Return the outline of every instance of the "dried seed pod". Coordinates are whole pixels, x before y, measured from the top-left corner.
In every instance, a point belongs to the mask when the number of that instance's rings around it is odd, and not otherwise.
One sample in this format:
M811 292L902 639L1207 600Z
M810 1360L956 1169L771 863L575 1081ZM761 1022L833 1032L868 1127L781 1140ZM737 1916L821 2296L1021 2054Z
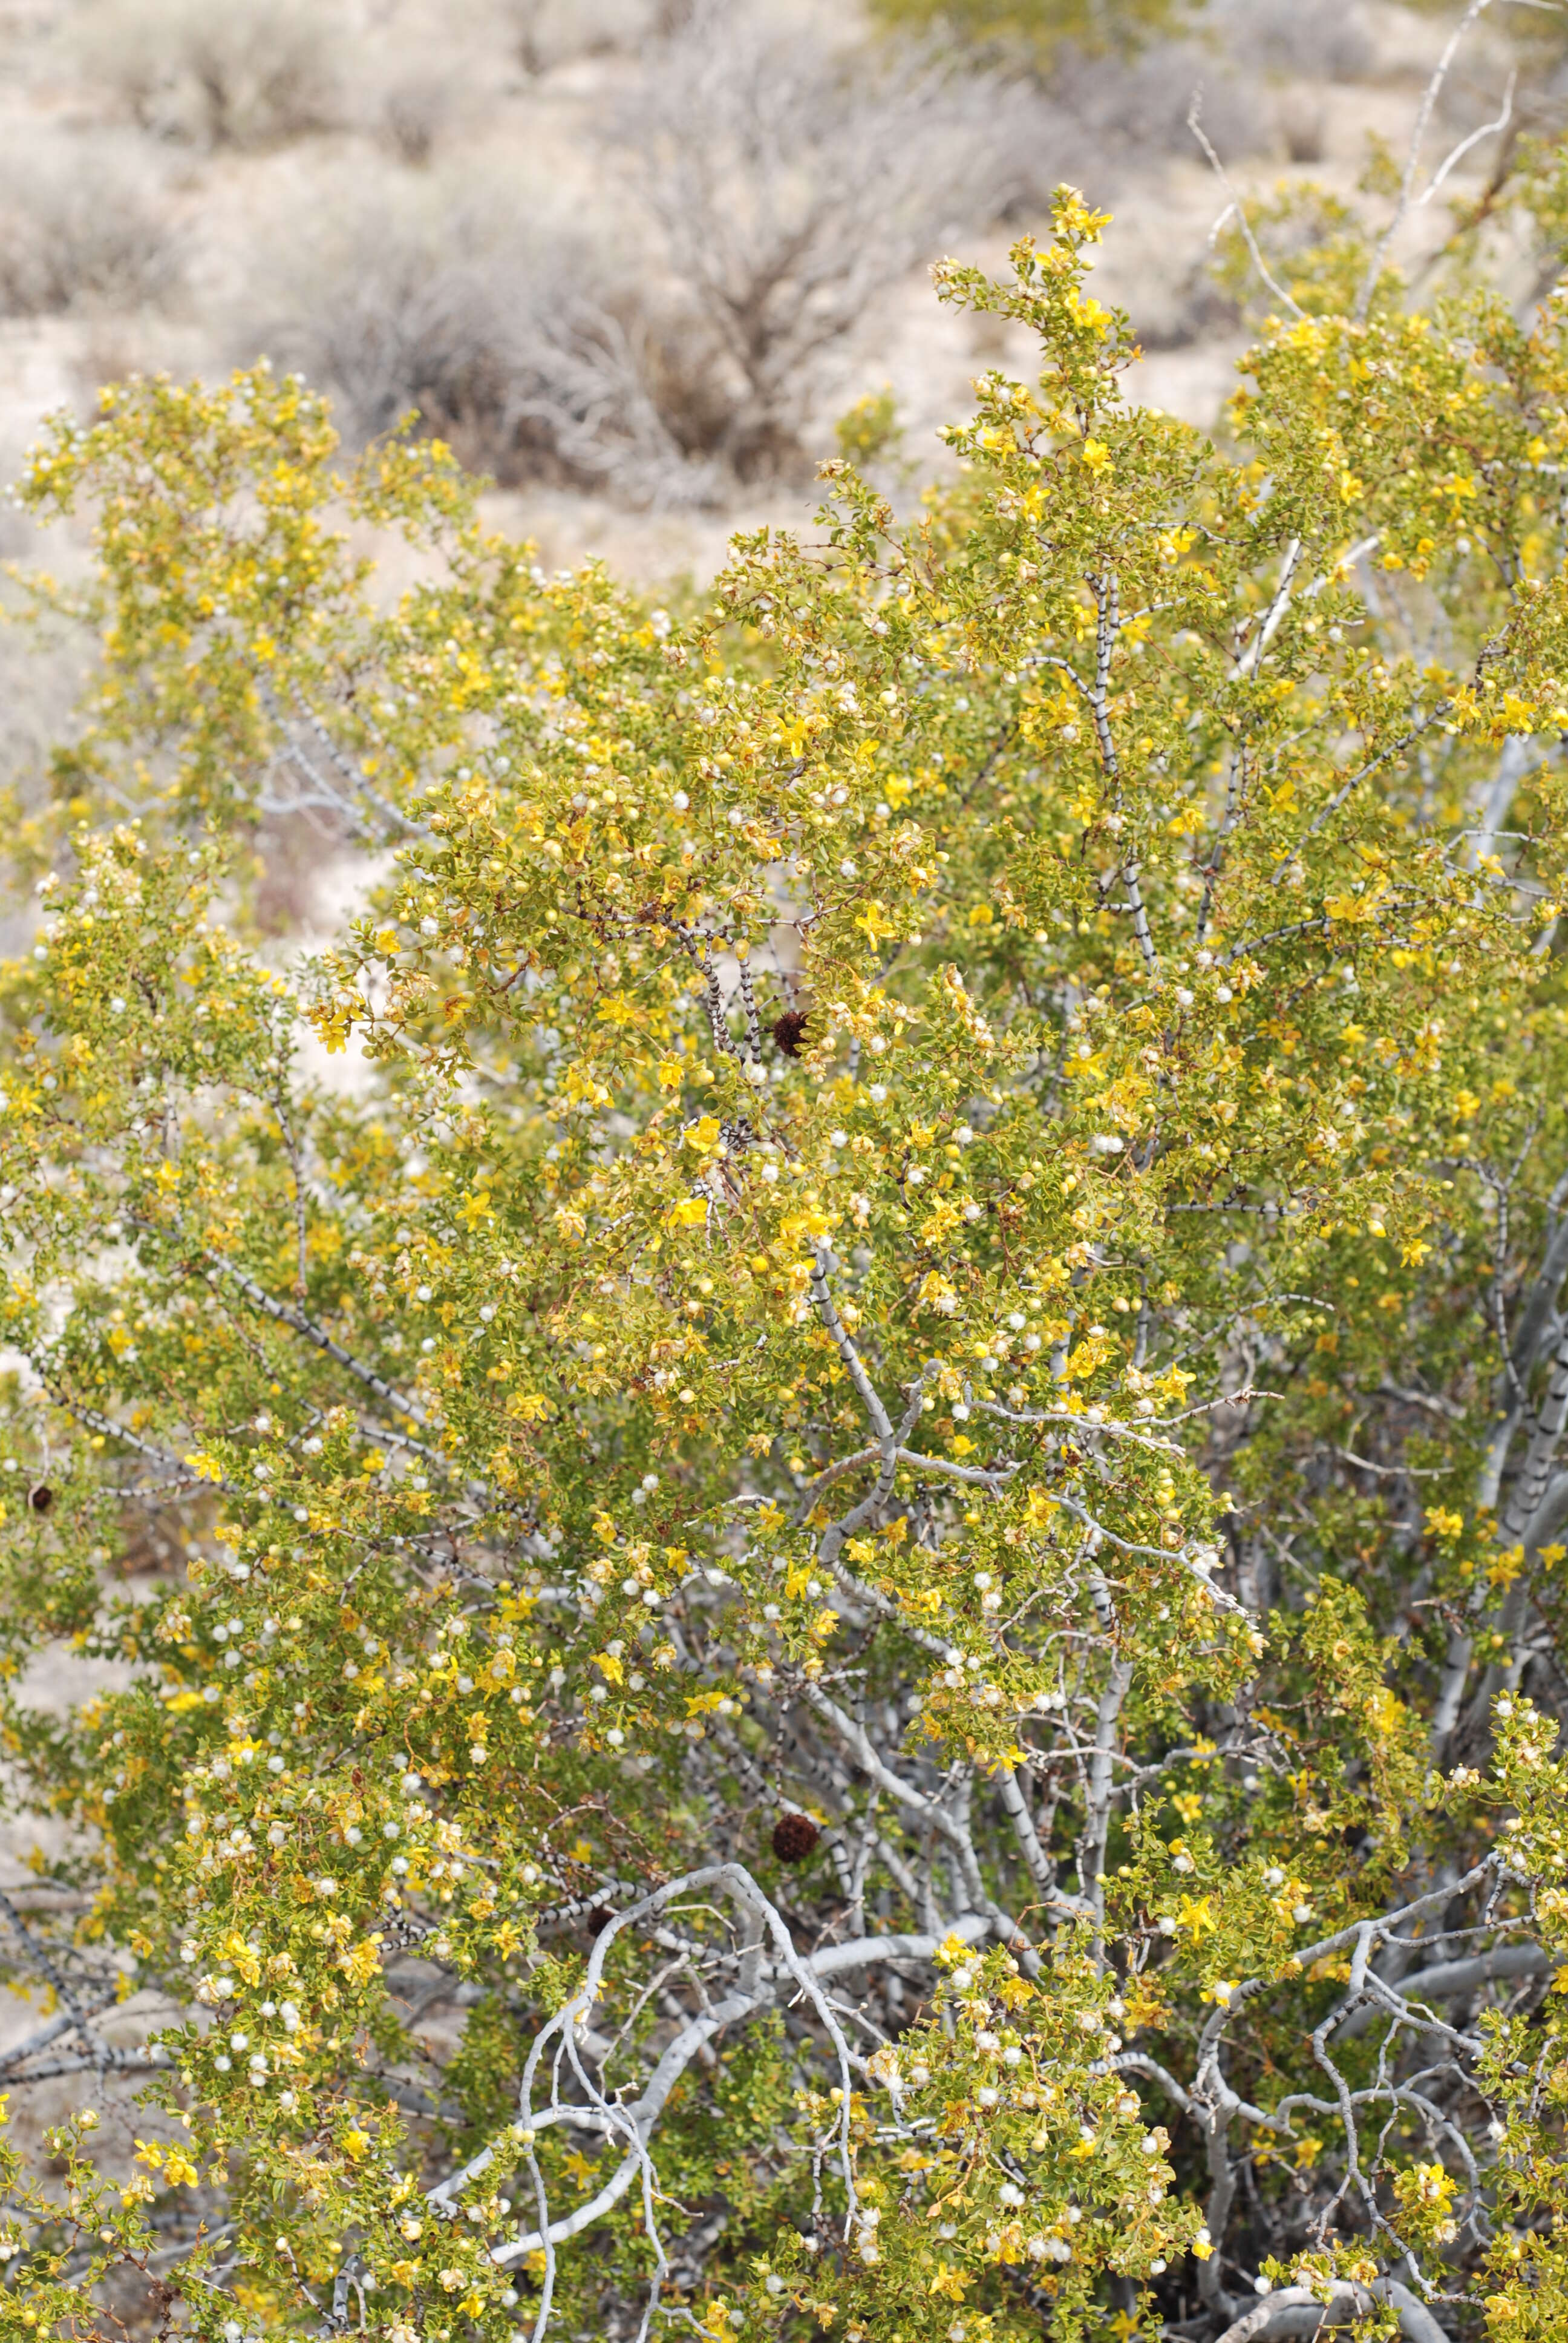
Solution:
M40 1483L31 1488L28 1494L28 1504L34 1513L41 1515L48 1513L54 1504L54 1493L51 1487L45 1483Z
M807 1011L785 1011L774 1021L770 1029L773 1041L782 1055L792 1059L798 1056L804 1040L809 1019Z
M771 1844L774 1855L780 1862L792 1863L804 1860L814 1851L820 1835L819 1827L808 1815L797 1811L788 1811L781 1815L772 1832Z

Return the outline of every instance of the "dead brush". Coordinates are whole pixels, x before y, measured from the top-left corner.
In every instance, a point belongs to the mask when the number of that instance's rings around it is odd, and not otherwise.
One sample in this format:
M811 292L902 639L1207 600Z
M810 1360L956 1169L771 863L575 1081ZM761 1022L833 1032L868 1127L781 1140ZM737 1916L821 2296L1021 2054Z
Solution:
M825 372L893 284L964 230L993 220L1018 189L1036 112L1022 86L950 66L928 50L850 51L792 25L786 35L760 6L697 0L674 36L648 47L638 76L608 126L632 195L659 229L667 266L730 377L725 422L710 454L739 480L775 473L799 456L800 426Z
M357 62L348 20L332 0L98 0L83 13L78 37L84 65L95 81L109 89L137 125L161 137L214 148L264 148L334 126L347 118L347 87Z
M0 309L13 317L137 308L165 299L178 285L183 254L155 170L145 155L101 134L91 140L43 135L10 147L0 168Z

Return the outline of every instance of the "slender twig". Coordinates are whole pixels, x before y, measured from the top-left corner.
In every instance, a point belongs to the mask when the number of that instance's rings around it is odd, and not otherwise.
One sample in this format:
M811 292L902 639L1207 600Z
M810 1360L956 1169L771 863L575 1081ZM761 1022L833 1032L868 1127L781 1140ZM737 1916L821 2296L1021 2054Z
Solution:
M1194 91L1187 118L1188 126L1231 199L1231 206L1254 266L1271 295L1298 319L1306 314L1289 293L1276 281L1262 256L1247 216L1243 200L1233 185L1219 156L1201 125L1201 89Z
M1421 151L1432 115L1452 61L1468 32L1488 5L1490 0L1470 0L1463 16L1454 30L1424 91L1412 131L1406 166L1394 211L1372 254L1353 311L1357 323L1365 320L1384 258L1410 207L1419 166Z
M1513 100L1517 80L1516 73L1511 71L1506 85L1502 111L1497 120L1482 125L1454 147L1435 174L1418 201L1417 207L1422 207L1430 202L1462 157L1485 137L1506 131L1512 118Z

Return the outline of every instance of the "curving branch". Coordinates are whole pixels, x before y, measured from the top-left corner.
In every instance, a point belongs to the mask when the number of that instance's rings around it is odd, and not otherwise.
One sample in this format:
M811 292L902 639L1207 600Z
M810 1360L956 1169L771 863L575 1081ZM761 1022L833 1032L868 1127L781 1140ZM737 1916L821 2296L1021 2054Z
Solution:
M1361 2283L1331 2281L1319 2290L1299 2286L1275 2289L1225 2329L1218 2343L1274 2343L1277 2338L1314 2336L1323 2326L1365 2317L1374 2303L1384 2302L1397 2309L1401 2331L1410 2343L1449 2343L1449 2337L1432 2314L1408 2288L1392 2279L1382 2278Z
M651 2239L654 2181L648 2144L669 2096L686 2070L728 2026L778 2005L791 1990L810 2004L838 2057L843 2094L839 2122L841 2160L851 2222L856 2203L847 2133L853 2074L862 2066L849 2047L822 1985L835 1976L894 1960L930 1960L949 1936L970 1944L993 1932L991 1913L964 1912L940 1932L866 1936L807 1956L798 1955L782 1917L744 1865L728 1862L683 1875L618 1915L597 1936L583 1985L543 2026L531 2046L520 2088L519 2123L428 2193L427 2202L446 2208L511 2145L522 2148L534 2178L538 2220L525 2235L492 2248L492 2259L501 2268L571 2240L612 2210L639 2177L644 2180ZM762 1959L754 1942L729 1956L745 1971L744 1980L688 2021L666 2046L638 2097L630 2103L608 2099L583 2065L578 2046L601 1988L606 1959L616 1936L666 1912L676 1899L714 1890L727 1894L773 1946L773 1957ZM559 2123L598 2131L626 2142L626 2155L604 2186L571 2213L551 2217L532 2145L538 2130ZM533 2097L542 2066L553 2046L551 2072L558 2075L563 2053L581 2090L581 2098L562 2099L553 2086L548 2104L536 2109Z
M1353 2012L1338 2028L1339 2040L1352 2038L1370 2029L1381 2016L1391 2016L1415 2028L1431 2027L1432 2022L1422 2016L1422 2002L1439 2003L1464 1999L1490 1982L1550 1976L1558 1965L1543 1946L1533 1944L1496 1946L1482 1954L1433 1966L1400 1980L1397 1992L1382 1979L1368 1980L1378 1986L1377 2001Z

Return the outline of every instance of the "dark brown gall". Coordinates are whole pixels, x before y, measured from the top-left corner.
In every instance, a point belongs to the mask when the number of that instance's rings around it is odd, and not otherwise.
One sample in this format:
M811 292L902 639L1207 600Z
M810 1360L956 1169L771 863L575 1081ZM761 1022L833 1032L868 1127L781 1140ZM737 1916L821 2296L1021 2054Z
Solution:
M770 1030L774 1042L782 1055L792 1059L798 1056L804 1039L809 1020L807 1011L787 1011L775 1019Z
M771 1843L774 1855L780 1862L790 1863L802 1861L814 1851L820 1835L819 1827L809 1816L796 1810L782 1814L772 1831Z

